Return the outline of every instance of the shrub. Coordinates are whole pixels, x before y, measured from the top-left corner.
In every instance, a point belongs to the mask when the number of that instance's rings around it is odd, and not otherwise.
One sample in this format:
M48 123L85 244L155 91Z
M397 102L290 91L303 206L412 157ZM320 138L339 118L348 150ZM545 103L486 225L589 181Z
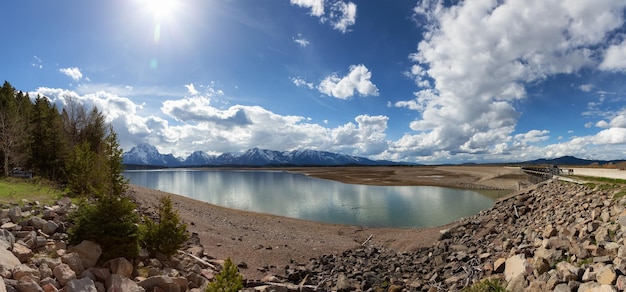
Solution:
M206 292L231 292L238 291L243 289L243 282L242 275L240 275L237 266L233 264L230 258L227 258L224 263L224 267L219 274L215 276L214 280L210 282L205 291Z
M75 225L69 229L69 240L71 244L77 244L85 240L90 240L100 244L103 250L100 260L106 260L118 257L124 257L128 259L132 259L136 258L138 251L139 234L137 225L139 222L139 217L135 212L136 205L127 196L114 196L111 195L98 198L90 202L85 199L80 203L77 210L70 214L70 219Z
M159 218L158 223L148 218L145 218L145 228L143 232L143 244L150 253L158 252L170 256L176 253L179 248L188 240L188 233L186 229L186 224L180 222L179 214L173 209L170 196L168 195L160 198L160 203L158 207Z

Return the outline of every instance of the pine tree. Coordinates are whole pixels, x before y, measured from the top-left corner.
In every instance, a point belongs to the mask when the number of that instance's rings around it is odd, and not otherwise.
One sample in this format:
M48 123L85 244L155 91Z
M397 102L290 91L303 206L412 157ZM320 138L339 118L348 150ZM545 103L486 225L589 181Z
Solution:
M159 218L157 222L153 221L147 217L145 221L145 231L143 237L143 244L150 253L161 253L169 257L177 252L177 250L188 240L188 234L186 228L186 224L180 222L179 214L173 209L172 202L170 196L164 196L160 198L160 203L158 207Z

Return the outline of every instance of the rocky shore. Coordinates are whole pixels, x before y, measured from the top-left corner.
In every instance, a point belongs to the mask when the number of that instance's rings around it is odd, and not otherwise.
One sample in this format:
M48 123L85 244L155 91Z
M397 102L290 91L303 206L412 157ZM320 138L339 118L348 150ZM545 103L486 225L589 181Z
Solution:
M254 214L214 207L180 197L172 198L192 232L192 238L174 258L149 258L144 252L137 260L131 261L120 258L105 262L98 261L100 248L92 242L84 242L77 246L67 246L67 214L75 207L66 198L49 207L30 201L0 207L0 291L201 291L219 270L223 259L231 257L245 277L245 290L252 291L457 291L486 279L497 280L509 291L623 291L626 287L626 197L614 197L624 186L596 186L550 181L529 188L497 201L492 208L440 228L415 230L367 229L351 226L320 224L261 214ZM139 212L152 213L154 205L149 199L163 195L132 187L130 193L139 204Z
M456 291L486 279L498 279L508 291L623 291L626 287L626 198L612 198L618 190L613 188L603 189L555 181L551 181L497 202L493 208L459 221L454 226L442 231L440 239L432 246L409 252L400 253L387 248L366 244L359 248L315 258L306 263L297 263L286 266L283 280L295 284L302 284L311 289L349 291Z

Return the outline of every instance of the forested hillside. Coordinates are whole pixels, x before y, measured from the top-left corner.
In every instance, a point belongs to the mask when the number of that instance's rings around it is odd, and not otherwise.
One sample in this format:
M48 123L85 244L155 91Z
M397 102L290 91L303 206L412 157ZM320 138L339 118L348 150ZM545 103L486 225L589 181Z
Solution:
M104 115L96 108L87 109L76 100L65 98L66 103L61 111L45 97L39 96L32 98L26 93L17 90L6 80L0 90L0 159L2 166L0 172L1 176L10 176L14 168L33 171L34 175L66 184L75 195L98 193L102 190L110 190L117 193L123 185L121 155L116 135L111 126L106 123Z

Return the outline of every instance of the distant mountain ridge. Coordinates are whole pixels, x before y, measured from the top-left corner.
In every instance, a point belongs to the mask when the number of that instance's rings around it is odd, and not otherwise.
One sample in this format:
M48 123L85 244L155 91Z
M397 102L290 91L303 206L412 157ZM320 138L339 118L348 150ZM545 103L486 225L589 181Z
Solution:
M602 165L610 163L619 163L625 160L593 160L583 159L571 156L564 156L559 158L549 159L540 159L523 162L523 163L528 164L544 164L567 165L590 165L594 163L598 163L598 164Z
M385 160L379 161L369 159L362 157L352 156L324 151L308 150L280 151L255 148L250 149L240 155L225 153L218 156L208 154L202 151L196 151L192 153L184 159L175 157L171 154L162 154L152 145L145 143L136 146L122 155L123 163L127 165L169 167L173 167L226 166L327 166L352 165L398 165L399 163Z

